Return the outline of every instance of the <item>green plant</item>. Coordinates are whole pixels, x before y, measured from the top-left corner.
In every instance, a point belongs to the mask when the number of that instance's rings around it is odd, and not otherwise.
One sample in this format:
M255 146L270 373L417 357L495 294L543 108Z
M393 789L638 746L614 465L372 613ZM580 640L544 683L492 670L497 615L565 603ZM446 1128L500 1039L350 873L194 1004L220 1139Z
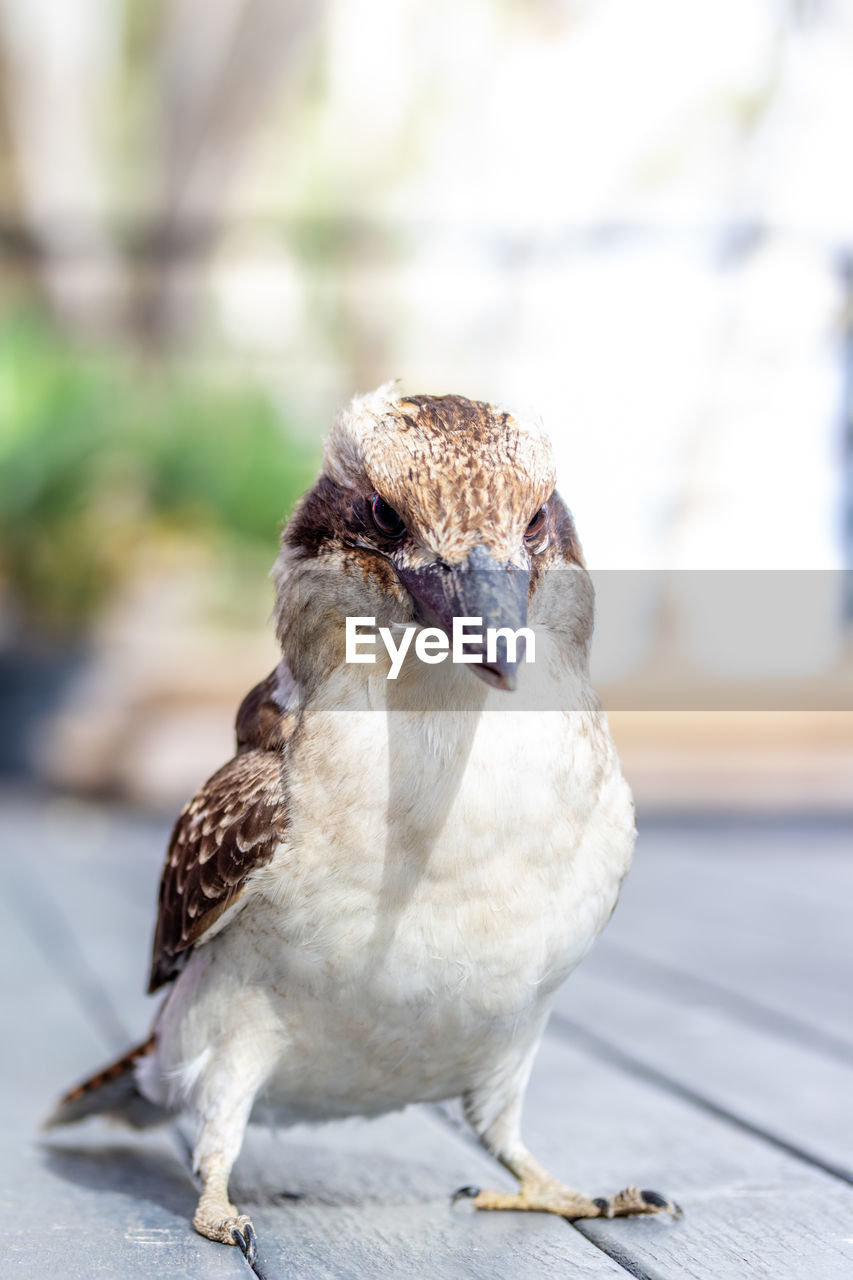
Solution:
M216 385L189 366L178 371L146 365L110 351L82 351L67 344L37 317L16 315L0 321L0 580L27 627L45 631L84 630L116 587L141 540L169 529L239 551L263 547L267 559L275 544L277 528L316 470L316 451L293 440L269 394L254 385Z

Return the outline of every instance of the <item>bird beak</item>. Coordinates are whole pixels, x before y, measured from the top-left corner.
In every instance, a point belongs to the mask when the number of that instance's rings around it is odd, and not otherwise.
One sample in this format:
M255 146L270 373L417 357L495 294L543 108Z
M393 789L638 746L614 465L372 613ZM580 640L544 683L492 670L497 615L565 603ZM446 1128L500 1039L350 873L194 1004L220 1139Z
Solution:
M397 568L398 575L414 601L417 620L423 624L438 627L452 640L454 618L481 619L481 624L467 630L483 632L483 644L466 641L465 652L478 658L470 667L473 672L491 686L509 691L516 689L518 664L524 655L524 636L519 637L514 661L510 659L506 636L497 636L495 657L488 662L485 639L489 629L507 628L515 632L526 625L530 572L496 560L485 546L479 545L472 550L464 564L456 566L431 565L416 569Z

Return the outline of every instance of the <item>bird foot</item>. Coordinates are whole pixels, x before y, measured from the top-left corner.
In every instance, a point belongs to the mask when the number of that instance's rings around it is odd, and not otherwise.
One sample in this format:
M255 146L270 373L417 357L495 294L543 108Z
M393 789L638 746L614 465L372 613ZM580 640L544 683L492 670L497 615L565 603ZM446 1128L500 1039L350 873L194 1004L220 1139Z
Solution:
M522 1184L518 1192L508 1193L465 1187L455 1193L453 1200L464 1197L473 1199L474 1208L486 1210L505 1210L549 1212L571 1220L601 1217L609 1218L638 1215L655 1215L664 1213L676 1219L682 1215L680 1207L654 1191L629 1187L612 1196L592 1198L556 1182Z
M257 1255L257 1237L250 1217L245 1214L238 1214L233 1205L226 1206L231 1212L224 1215L211 1211L210 1207L200 1204L193 1219L193 1225L196 1231L207 1238L220 1243L239 1246L251 1267Z

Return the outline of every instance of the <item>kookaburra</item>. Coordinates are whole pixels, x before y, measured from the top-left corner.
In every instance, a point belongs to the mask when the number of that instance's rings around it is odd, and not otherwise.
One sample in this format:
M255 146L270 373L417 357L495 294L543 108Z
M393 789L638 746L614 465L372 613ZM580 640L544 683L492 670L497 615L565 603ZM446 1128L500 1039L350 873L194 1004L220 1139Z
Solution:
M524 1091L555 993L592 944L613 910L635 844L634 810L600 706L587 681L594 598L570 513L557 493L550 443L539 425L490 405L457 397L404 396L385 386L342 411L326 443L322 473L285 528L275 569L277 633L283 658L271 675L248 694L236 715L237 753L201 789L176 822L161 879L149 990L171 984L148 1041L63 1098L49 1122L63 1124L100 1111L142 1124L187 1109L199 1122L193 1160L203 1186L193 1224L202 1235L254 1251L253 1225L229 1200L228 1179L253 1109L283 1124L379 1114L411 1104L461 1098L465 1115L484 1147L520 1180L518 1193L479 1191L473 1202L480 1209L544 1210L571 1218L675 1212L664 1196L635 1188L595 1198L561 1184L533 1159L520 1135ZM407 630L433 629L433 661L418 657L413 644L393 680L389 651L376 642L367 661L347 661L346 619L371 619L398 643ZM440 641L462 617L535 636L535 664L503 634L473 662L434 660ZM534 680L549 696L530 710Z

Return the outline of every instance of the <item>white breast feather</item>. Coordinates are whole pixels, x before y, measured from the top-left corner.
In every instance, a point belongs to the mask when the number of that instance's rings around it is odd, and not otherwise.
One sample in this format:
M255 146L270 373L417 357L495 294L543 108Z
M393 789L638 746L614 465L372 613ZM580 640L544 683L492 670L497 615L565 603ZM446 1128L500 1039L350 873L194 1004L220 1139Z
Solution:
M369 709L370 675L345 673L350 710L340 688L330 687L288 760L289 840L253 879L251 906L191 957L159 1025L159 1064L170 1100L192 1098L200 1073L193 1068L213 1035L227 1035L230 1016L257 1019L258 1043L271 1061L265 1099L281 1120L379 1112L412 1102L453 1096L526 1050L540 1031L552 994L583 956L611 913L633 846L633 810L601 712L511 712L501 692L485 692L462 670L478 710L406 713Z

